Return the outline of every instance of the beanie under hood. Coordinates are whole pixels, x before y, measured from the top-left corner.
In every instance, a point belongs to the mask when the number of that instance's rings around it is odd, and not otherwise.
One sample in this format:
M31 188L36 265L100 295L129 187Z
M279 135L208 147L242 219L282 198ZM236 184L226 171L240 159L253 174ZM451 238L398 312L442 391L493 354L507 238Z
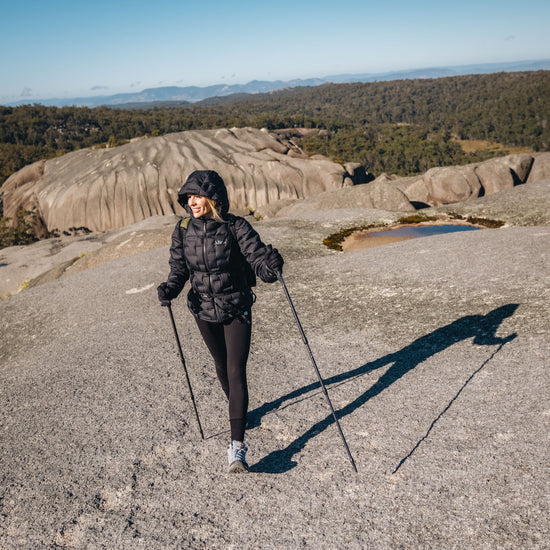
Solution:
M229 210L229 201L226 187L224 182L217 172L210 170L200 170L192 172L178 194L178 203L185 208L187 212L191 213L188 205L187 196L192 195L203 196L211 199L217 202L220 207L220 213L223 217Z

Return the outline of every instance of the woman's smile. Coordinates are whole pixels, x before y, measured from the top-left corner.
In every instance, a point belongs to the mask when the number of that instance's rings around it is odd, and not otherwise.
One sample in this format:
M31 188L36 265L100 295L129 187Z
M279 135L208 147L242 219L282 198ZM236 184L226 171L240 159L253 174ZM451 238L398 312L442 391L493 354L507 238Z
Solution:
M188 195L188 204L195 218L199 218L205 215L210 214L212 210L208 202L206 197L202 196L194 195Z

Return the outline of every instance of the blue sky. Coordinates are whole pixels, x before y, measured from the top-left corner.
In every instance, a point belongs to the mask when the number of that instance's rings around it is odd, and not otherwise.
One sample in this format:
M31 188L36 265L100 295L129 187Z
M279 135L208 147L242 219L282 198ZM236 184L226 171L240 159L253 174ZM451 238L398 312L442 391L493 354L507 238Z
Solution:
M154 0L0 0L0 103L24 99L100 95L136 91L150 87L246 83L250 81L318 77L346 73L374 73L402 69L550 58L550 0L463 0L459 2L408 0L273 1Z

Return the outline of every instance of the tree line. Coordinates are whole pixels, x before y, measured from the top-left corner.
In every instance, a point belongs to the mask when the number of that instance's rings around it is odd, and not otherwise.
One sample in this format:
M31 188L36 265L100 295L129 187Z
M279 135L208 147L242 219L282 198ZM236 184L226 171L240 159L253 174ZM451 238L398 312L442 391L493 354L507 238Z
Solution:
M0 107L0 185L16 170L37 160L54 157L80 148L96 146L115 146L136 137L153 136L188 130L246 126L272 129L305 127L326 131L299 139L306 152L324 154L338 162L359 162L375 175L385 172L406 175L418 174L433 166L462 164L486 159L496 154L489 150L466 154L456 140L484 140L501 144L505 148L524 147L534 151L550 150L550 70L368 83L336 84L299 88L263 94L208 99L200 103L128 109L123 108L47 107L35 104L16 107Z

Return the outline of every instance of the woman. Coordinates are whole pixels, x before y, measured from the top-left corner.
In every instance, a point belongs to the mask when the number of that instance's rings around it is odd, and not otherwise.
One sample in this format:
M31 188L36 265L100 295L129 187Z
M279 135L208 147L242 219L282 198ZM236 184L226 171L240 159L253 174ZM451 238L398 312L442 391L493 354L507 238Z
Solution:
M277 250L262 243L258 234L244 218L228 214L229 202L226 187L221 177L215 171L201 170L192 173L179 191L178 201L191 216L178 223L173 233L170 251L170 272L167 281L158 286L158 296L162 305L166 305L180 293L189 278L191 286L187 299L188 306L195 319L202 337L214 360L217 375L223 390L229 401L229 414L231 433L231 441L228 451L229 472L244 472L248 470L244 439L248 401L246 366L251 341L251 308L255 297L249 285L254 284L247 275L247 267L265 282L275 282L284 262Z

